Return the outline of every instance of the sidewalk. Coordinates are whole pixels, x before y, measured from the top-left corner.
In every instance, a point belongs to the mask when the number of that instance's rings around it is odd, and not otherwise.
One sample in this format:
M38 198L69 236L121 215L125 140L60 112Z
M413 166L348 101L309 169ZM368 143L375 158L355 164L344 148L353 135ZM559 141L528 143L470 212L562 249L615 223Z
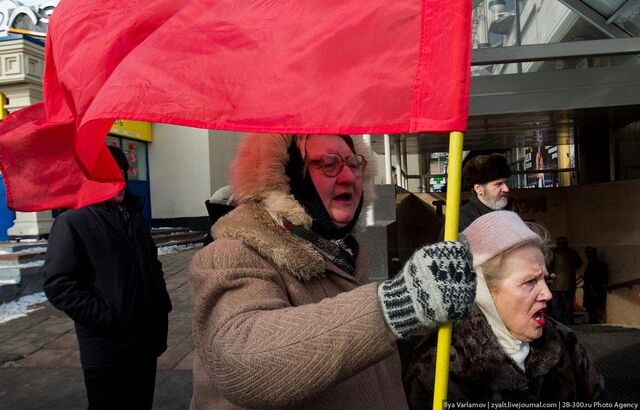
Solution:
M77 342L72 321L48 303L43 303L41 308L24 317L0 324L0 407L8 410L17 409L23 410L38 409L54 410L82 409L87 407ZM160 256L174 310L169 314L168 350L159 358L154 405L154 409L188 409L191 398L192 383L191 369L193 345L191 334L191 295L186 273L190 260L196 249Z

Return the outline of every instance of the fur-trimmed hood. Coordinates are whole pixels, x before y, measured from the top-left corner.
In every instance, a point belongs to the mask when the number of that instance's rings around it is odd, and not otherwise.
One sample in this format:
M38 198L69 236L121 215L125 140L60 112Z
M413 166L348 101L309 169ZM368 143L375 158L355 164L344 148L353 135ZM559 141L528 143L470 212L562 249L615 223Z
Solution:
M231 163L231 185L234 197L239 204L260 204L279 222L284 216L295 225L301 225L307 228L311 228L312 220L305 210L294 198L290 193L289 180L285 173L285 167L289 160L288 149L295 137L304 141L307 135L285 134L248 134L240 144L235 160ZM363 176L363 188L364 202L363 211L369 205L373 203L374 193L375 162L371 150L365 143L361 135L351 136L357 154L363 155L369 164ZM362 227L366 218L362 211L357 226Z
M230 213L219 219L212 229L212 236L217 239L224 238L237 239L279 268L286 271L298 279L304 281L321 274L325 271L325 262L322 256L310 243L284 231L269 214L263 206L257 203L249 203L240 205Z

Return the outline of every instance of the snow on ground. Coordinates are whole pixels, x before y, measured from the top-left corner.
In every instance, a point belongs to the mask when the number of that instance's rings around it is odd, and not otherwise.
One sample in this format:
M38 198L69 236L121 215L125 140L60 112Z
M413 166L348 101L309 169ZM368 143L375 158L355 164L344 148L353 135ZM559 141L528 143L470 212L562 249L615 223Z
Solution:
M46 297L43 291L35 294L24 296L14 301L3 304L0 304L0 324L26 315L31 312L42 308L42 306L34 306L46 301Z
M22 249L18 251L14 251L13 254L26 254L41 253L45 253L47 249L46 245L43 247L33 247Z
M179 252L191 249L202 247L202 243L194 243L196 244L191 244L175 245L165 246L158 248L158 255L162 255Z

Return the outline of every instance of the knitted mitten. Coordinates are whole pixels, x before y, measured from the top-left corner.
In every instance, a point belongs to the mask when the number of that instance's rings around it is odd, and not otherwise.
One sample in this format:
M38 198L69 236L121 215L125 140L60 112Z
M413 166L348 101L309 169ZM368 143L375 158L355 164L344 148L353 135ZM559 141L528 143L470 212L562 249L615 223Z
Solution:
M378 288L378 294L386 322L397 337L402 338L409 336L420 327L433 328L449 320L461 319L469 313L475 298L476 275L473 269L471 255L466 245L461 242L443 242L421 248L413 254L399 273L392 279L382 282Z

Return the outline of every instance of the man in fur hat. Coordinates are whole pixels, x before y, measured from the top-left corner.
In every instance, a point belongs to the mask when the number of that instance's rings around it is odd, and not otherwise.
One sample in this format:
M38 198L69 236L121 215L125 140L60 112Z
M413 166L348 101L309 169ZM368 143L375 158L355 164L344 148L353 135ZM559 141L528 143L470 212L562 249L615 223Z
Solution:
M506 209L508 205L509 193L509 183L508 179L511 174L511 170L506 158L500 154L491 154L474 157L463 167L463 178L465 185L472 190L472 195L469 203L468 203L460 209L460 213L459 232L467 228L474 220L483 215L493 211Z

